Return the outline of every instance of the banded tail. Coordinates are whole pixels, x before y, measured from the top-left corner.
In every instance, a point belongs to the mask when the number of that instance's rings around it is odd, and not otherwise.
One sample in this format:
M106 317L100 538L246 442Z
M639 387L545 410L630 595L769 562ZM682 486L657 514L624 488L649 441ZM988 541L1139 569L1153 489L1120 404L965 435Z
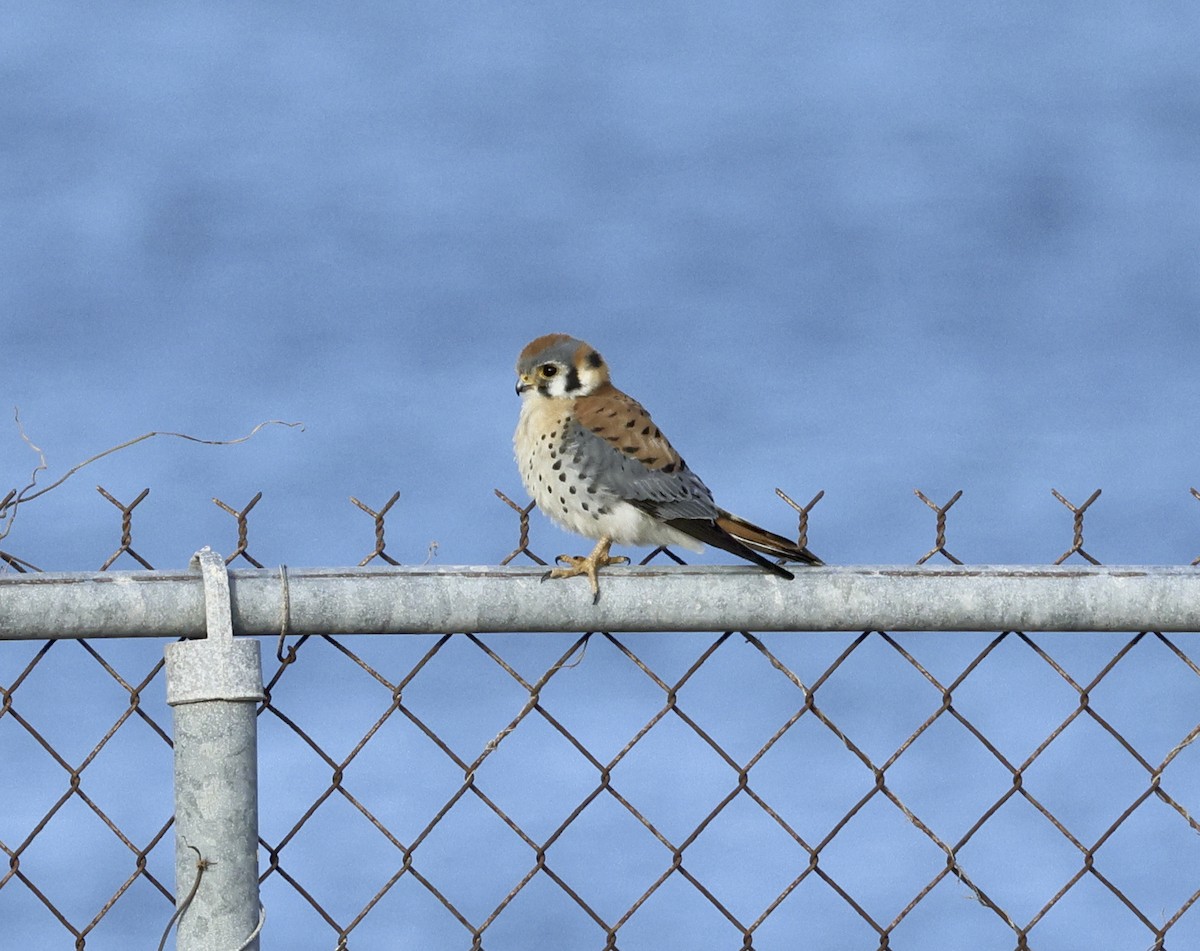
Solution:
M720 508L716 525L751 549L776 557L806 565L815 566L824 565L823 561L806 548L800 546L788 539L766 530Z
M718 509L716 520L696 519L667 519L667 524L699 541L727 551L754 563L788 580L794 580L794 574L762 555L764 554L812 566L824 565L822 561L807 549L783 537L768 531L722 509Z

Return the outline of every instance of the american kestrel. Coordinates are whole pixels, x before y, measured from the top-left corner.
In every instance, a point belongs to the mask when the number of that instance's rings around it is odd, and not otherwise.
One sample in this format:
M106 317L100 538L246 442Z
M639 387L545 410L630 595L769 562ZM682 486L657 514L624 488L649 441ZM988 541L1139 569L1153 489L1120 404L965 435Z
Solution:
M795 576L760 553L811 565L823 564L812 552L717 507L705 483L691 470L637 401L612 385L607 364L593 346L564 334L551 334L535 339L521 351L516 368L522 406L513 441L523 484L540 509L566 529L599 540L589 557L559 555L558 561L568 566L551 569L545 577L561 578L585 575L590 580L594 602L599 596L597 571L606 565L627 562L627 558L609 555L611 545L649 546L678 545L700 552L705 543L729 551L789 580Z

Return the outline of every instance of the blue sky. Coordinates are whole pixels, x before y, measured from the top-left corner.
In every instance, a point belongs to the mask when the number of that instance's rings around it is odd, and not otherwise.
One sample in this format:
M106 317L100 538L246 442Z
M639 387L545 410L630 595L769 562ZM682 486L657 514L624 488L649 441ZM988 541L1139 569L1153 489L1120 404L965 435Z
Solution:
M371 550L371 525L347 497L378 507L396 490L388 550L401 561L470 564L495 562L514 547L512 516L491 490L523 498L511 454L513 362L529 338L561 330L591 341L728 508L782 531L795 524L774 487L803 502L825 489L810 526L809 546L831 563L911 563L933 545L933 518L912 489L941 502L965 490L950 516L949 549L968 563L1049 563L1071 545L1071 520L1050 489L1078 503L1103 488L1087 519L1087 549L1103 562L1182 564L1200 554L1195 398L1200 339L1200 69L1194 53L1196 13L1184 5L1130 7L1112 2L1001 5L619 4L584 10L550 4L367 3L350 11L305 4L109 5L92 11L53 1L9 13L0 43L0 314L5 338L1 392L56 473L108 447L153 429L230 439L271 418L304 422L229 448L155 439L102 461L22 511L3 548L47 570L95 569L117 546L119 519L96 485L126 502L151 487L135 515L134 548L157 567L181 567L200 545L232 550L234 523L210 499L240 507L262 490L251 524L251 551L266 565L349 565ZM0 420L0 487L22 485L36 459L13 426ZM545 557L581 546L535 516L532 544ZM866 724L888 715L867 705Z

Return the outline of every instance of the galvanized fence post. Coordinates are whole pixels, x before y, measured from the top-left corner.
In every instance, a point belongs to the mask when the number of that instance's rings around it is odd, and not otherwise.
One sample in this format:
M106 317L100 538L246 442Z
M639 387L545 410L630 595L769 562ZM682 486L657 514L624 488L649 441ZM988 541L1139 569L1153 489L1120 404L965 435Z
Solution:
M263 914L259 899L257 848L258 840L256 705L263 697L259 641L233 639L229 580L225 562L208 547L194 555L191 565L203 574L207 638L169 644L165 647L168 702L173 710L176 858L177 951L258 951Z

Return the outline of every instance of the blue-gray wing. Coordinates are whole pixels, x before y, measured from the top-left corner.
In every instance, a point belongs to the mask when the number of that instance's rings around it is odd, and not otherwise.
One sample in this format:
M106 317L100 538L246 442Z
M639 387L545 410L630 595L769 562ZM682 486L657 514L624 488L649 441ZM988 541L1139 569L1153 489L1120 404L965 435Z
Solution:
M794 578L790 571L764 558L760 552L813 564L821 564L815 556L786 539L750 524L715 506L709 489L689 468L652 421L645 409L630 397L609 385L575 401L575 422L569 423L561 444L564 455L589 484L595 485L599 494L629 502L687 536L731 552L787 579Z
M599 485L599 492L634 504L663 521L679 519L716 519L718 512L710 491L702 481L668 445L670 459L662 462L662 456L652 457L646 454L645 440L637 441L620 423L621 439L614 440L573 421L564 434L563 453L572 465L579 470L586 480Z

